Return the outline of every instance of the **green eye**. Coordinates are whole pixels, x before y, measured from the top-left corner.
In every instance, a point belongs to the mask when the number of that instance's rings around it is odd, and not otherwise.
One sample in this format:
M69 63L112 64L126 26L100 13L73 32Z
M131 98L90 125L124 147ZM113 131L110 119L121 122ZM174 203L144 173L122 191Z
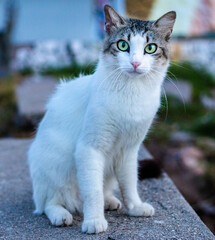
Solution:
M152 53L156 52L157 49L157 45L155 44L148 44L145 48L145 52L149 54L153 54Z
M126 41L122 40L121 40L117 42L117 46L119 50L124 51L128 51L129 49L129 45Z

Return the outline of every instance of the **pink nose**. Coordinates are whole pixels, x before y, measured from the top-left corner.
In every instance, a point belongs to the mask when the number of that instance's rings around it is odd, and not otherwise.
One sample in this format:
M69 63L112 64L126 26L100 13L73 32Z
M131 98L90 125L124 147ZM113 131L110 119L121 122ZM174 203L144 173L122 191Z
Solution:
M134 68L135 71L138 67L139 66L142 64L139 62L131 62L131 63Z

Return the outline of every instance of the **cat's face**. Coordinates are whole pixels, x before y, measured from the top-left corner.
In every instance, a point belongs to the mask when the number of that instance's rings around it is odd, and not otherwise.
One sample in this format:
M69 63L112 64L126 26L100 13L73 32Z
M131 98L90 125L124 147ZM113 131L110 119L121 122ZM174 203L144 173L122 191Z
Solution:
M103 55L105 64L113 70L125 73L127 75L133 77L137 77L153 73L159 73L160 68L166 68L168 64L169 53L168 42L175 20L176 16L175 12L169 12L156 21L145 21L133 19L125 19L118 15L114 9L107 5L105 6L106 30L107 34L104 42Z

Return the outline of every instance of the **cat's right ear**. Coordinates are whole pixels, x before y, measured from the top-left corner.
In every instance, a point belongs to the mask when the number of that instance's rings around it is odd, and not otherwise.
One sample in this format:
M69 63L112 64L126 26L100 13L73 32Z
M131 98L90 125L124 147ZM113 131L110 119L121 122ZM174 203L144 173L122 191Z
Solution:
M107 33L108 34L109 34L121 25L123 25L125 24L125 20L110 6L109 5L105 5L104 7L105 19L105 29Z

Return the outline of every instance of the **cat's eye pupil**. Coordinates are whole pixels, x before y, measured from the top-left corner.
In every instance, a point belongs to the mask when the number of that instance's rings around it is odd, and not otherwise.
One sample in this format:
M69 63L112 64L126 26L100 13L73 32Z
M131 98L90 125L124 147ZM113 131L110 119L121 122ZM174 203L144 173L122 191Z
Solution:
M149 45L148 49L151 50L152 50L152 45Z

